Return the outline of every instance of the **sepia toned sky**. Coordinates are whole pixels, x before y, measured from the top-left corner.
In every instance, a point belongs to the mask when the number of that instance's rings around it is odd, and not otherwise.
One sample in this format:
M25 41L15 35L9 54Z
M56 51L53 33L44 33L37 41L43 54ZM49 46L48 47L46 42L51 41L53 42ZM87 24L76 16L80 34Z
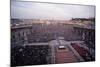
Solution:
M62 4L45 3L40 3L29 1L28 2L22 1L11 1L11 18L27 19L62 19L66 20L64 19L79 18L85 18L94 17L95 15L95 6L91 6L79 5Z

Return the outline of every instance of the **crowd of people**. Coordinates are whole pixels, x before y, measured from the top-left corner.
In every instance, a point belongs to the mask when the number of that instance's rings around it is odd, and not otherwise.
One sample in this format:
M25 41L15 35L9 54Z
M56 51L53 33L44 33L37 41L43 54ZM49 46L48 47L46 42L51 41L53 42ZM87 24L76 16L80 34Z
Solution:
M87 49L84 48L77 45L77 43L71 43L72 46L79 54L85 61L94 61L95 60Z
M12 49L11 50L11 66L17 66L30 65L34 65L47 64L48 63L47 58L49 51L49 46L45 46L41 45L42 46L38 45L40 46L35 45L37 46L33 45L35 46L32 45L30 46L17 46Z

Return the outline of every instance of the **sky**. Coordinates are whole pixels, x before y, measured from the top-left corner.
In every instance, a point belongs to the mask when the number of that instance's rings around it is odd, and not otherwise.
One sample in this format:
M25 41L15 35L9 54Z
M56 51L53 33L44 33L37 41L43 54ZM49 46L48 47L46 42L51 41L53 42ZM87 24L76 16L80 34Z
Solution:
M58 19L62 20L74 18L84 18L95 17L95 6L78 5L65 4L61 4L47 3L43 3L28 1L29 2L21 1L11 1L11 18L26 19L54 19L58 20Z

